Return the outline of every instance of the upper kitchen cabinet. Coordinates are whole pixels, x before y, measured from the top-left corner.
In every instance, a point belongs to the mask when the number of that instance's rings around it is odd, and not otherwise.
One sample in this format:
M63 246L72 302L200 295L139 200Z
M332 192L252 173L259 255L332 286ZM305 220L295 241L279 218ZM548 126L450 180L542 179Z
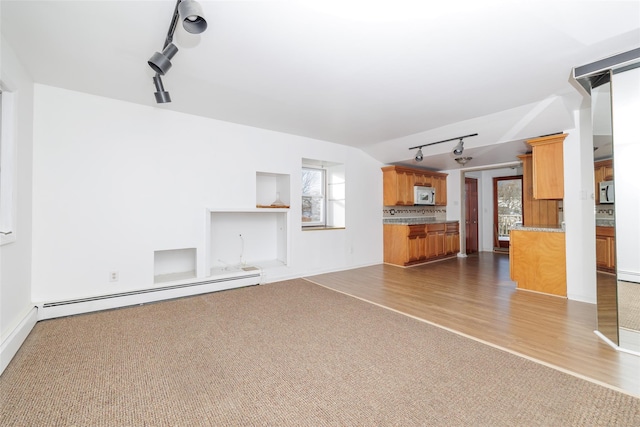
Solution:
M408 205L413 205L413 187L415 184L415 178L412 172L394 166L382 167L383 175L383 202L384 206Z
M532 146L533 172L533 196L537 199L547 199L558 200L564 198L563 148L563 142L568 134L556 134L548 136L527 140L527 143Z
M383 176L383 202L384 206L410 206L414 205L414 186L423 186L435 188L435 205L440 206L446 206L447 202L447 193L446 182L447 174L420 169L416 169L402 166L386 166L382 168Z
M442 174L443 175L432 176L432 180L431 187L435 188L436 191L435 196L435 205L440 206L447 206L447 194L446 179L446 175Z
M525 154L517 157L522 161L523 175L523 187L522 191L523 195L523 225L528 227L537 226L558 226L558 212L559 202L556 200L539 200L533 197L533 159L532 154Z

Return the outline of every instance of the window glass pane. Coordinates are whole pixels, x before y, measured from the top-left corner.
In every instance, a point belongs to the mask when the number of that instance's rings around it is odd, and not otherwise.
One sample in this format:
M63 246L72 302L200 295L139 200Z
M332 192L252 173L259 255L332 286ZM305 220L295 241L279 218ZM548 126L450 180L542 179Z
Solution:
M324 169L302 168L302 226L325 226L325 173Z
M522 181L519 179L501 180L497 182L497 195L498 217L498 237L502 240L508 240L509 236L509 232L514 225L522 222Z
M324 192L324 170L318 169L311 169L303 168L302 173L302 194L306 196L323 196Z
M303 225L324 225L324 198L302 196L302 219Z

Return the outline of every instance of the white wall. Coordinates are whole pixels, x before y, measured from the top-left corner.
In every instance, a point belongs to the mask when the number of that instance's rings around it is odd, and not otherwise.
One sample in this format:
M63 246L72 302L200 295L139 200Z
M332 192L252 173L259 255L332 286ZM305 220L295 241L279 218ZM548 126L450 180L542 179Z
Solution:
M378 263L382 262L382 182L380 164L358 149L336 144L147 107L36 84L34 133L33 300L44 302L153 287L154 251L194 247L204 254L206 243L205 209L256 208L256 171L291 175L290 263L287 269L267 276L269 281ZM345 164L347 201L346 230L300 231L300 170L303 157ZM119 271L119 282L109 282L109 271Z
M14 351L5 351L10 337L15 334L19 325L23 323L32 308L30 291L31 277L31 246L32 226L31 222L32 206L32 150L33 84L30 78L23 69L11 47L2 39L0 48L1 56L1 71L0 78L8 90L13 92L14 104L14 124L3 123L4 126L14 125L14 146L17 151L14 188L16 199L16 214L13 220L15 225L14 231L15 237L14 241L0 246L0 321L2 352L1 372L13 355ZM20 344L16 341L14 347L16 351ZM23 331L23 338L28 332L28 328Z
M565 235L566 249L567 283L567 295L569 299L592 303L596 303L595 240L595 215L593 149L593 139L591 127L590 110L574 111L576 127L565 131L568 135L563 144L564 168L564 189L563 214L566 227Z
M615 74L612 82L614 155L615 204L617 273L620 280L636 282L640 283L640 181L636 170L638 160L640 156L640 126L637 121L640 114L640 67L635 69Z

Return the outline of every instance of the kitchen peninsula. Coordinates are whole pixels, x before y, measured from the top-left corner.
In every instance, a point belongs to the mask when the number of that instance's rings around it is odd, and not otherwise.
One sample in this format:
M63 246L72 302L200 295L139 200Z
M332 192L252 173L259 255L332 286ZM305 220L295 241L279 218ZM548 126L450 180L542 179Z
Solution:
M567 134L555 134L525 141L532 147L532 153L518 156L522 162L523 172L523 223L510 230L510 278L517 283L517 288L532 291L566 297L566 246L564 229L560 220L564 182L563 177L562 146Z
M511 279L517 283L517 288L566 297L567 293L566 286L566 268L565 235L563 228L544 225L546 226L517 226L512 229L510 235L510 271Z

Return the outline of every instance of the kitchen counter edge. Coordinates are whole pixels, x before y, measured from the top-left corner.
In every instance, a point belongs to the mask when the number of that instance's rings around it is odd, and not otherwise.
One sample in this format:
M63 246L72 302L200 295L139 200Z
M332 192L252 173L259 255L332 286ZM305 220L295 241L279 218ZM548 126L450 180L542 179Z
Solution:
M409 225L432 224L436 224L457 223L460 221L456 220L438 220L431 218L383 218L383 225Z

